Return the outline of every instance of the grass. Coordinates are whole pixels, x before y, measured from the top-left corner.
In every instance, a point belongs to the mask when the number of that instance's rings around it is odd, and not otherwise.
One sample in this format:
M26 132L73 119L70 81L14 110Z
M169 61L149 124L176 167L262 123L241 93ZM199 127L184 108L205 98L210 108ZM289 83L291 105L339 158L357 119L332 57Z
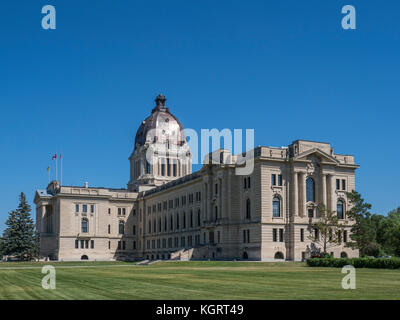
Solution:
M356 290L341 289L341 281L344 276L339 268L311 268L302 263L223 262L163 262L145 266L138 266L133 263L117 262L76 262L50 263L56 267L56 290L44 290L41 286L42 277L41 267L48 263L0 263L0 299L161 299L165 300L178 299L332 299L400 299L400 270L370 269L356 269Z

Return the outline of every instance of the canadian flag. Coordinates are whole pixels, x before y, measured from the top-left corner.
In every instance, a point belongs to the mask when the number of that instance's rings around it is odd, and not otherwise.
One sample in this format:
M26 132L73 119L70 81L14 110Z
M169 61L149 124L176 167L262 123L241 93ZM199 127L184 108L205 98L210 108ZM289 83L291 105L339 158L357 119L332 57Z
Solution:
M57 154L55 154L52 158L52 160L56 159L57 158Z

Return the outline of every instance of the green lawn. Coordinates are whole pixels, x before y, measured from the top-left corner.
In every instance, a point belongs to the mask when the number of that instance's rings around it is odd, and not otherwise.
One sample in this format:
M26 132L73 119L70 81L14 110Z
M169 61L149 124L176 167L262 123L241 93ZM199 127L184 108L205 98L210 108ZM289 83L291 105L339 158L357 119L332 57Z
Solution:
M72 262L68 263L52 263L56 268L56 290L44 290L41 286L42 277L41 268L45 263L0 263L0 299L332 299L400 299L400 270L366 269L356 269L357 286L356 290L343 290L341 286L342 274L341 269L329 268L311 268L302 263L214 262L163 262L145 266L137 266L133 263L115 262Z

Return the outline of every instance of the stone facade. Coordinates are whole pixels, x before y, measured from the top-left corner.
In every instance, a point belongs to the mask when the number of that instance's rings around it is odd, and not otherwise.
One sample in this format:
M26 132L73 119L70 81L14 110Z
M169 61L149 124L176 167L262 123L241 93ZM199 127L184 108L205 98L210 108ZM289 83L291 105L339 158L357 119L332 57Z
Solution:
M235 174L240 162L226 150L217 150L213 154L222 154L218 163L204 164L201 170L191 173L191 154L185 142L178 143L176 148L186 154L187 167L183 167L177 156L173 162L169 158L175 152L167 152L165 162L157 160L151 166L145 163L144 151L154 142L170 143L169 139L148 138L146 130L141 128L143 137L135 139L135 149L130 158L131 174L127 189L113 189L89 187L62 186L56 181L51 182L46 190L38 190L35 196L37 228L40 234L40 248L42 256L60 260L167 259L218 259L222 260L243 259L269 261L280 259L300 261L321 246L310 239L310 223L319 219L318 205L323 204L331 211L343 211L342 223L346 223L342 244L327 249L337 258L344 254L350 257L358 257L358 251L345 247L345 241L350 238L350 223L345 214L349 204L346 197L346 191L355 190L355 170L359 167L354 162L353 156L336 154L329 143L298 140L283 148L260 147L254 148L254 171L246 176ZM164 105L165 98L159 96L156 106L157 118L174 117L171 121L175 129L181 129L181 125ZM161 169L161 164L168 162L169 168Z

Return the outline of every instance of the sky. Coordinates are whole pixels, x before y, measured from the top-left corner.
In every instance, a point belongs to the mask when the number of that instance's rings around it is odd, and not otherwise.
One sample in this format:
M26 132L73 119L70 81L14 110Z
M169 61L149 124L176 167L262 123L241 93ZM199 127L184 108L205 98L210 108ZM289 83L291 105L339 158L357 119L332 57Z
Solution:
M47 167L56 165L50 158L55 153L63 153L63 184L98 186L118 188L125 187L129 179L129 157L133 149L136 130L154 106L154 98L161 92L167 97L167 105L187 129L255 129L255 145L285 147L296 139L330 142L336 153L352 154L360 167L356 173L356 188L372 206L372 212L384 214L400 205L399 135L400 5L399 1L323 1L319 0L255 1L219 0L187 1L136 1L108 0L86 1L30 0L18 1L4 0L0 7L0 195L0 230L3 230L9 212L17 207L19 193L24 192L32 206L35 190L46 188L48 181ZM44 30L41 25L43 5L52 4L56 10L56 30ZM343 5L352 4L356 10L356 30L344 30L341 25Z

